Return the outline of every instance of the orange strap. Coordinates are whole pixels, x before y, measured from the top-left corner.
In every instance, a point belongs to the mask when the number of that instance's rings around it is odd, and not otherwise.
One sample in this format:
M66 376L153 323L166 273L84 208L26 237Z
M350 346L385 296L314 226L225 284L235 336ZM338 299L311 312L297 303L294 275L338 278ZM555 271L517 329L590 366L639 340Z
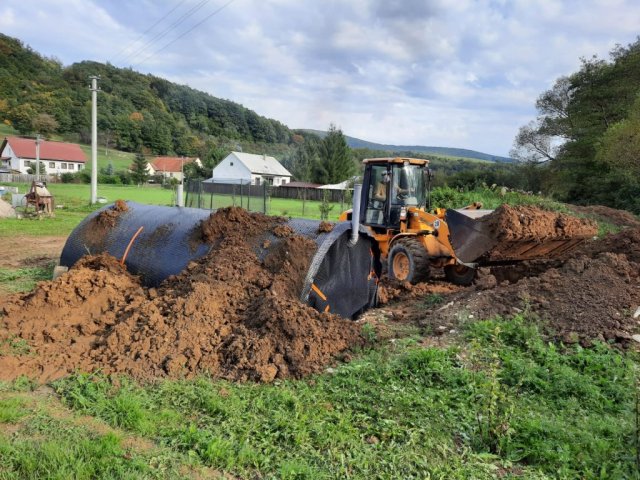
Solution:
M141 226L132 237L126 249L120 262L123 266L127 257L133 243L137 237L142 231L144 227L142 226Z
M313 290L322 300L327 301L327 298L319 288L314 284L312 284L311 287Z

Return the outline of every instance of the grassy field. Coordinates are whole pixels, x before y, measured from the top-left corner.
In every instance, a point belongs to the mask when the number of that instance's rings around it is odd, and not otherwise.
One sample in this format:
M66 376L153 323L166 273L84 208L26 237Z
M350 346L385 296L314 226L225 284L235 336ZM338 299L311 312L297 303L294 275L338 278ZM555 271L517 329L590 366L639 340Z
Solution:
M420 331L406 332L394 342L380 341L369 331L370 344L349 363L305 380L278 382L270 385L238 384L204 378L139 384L129 379L79 374L54 383L55 392L33 386L26 378L0 387L0 431L12 433L0 436L0 478L199 478L227 474L237 478L331 479L412 478L465 479L517 478L532 479L561 478L637 478L634 408L637 359L602 344L591 349L549 345L527 318L517 317L507 321L499 319L468 324L458 344L444 349L420 346ZM27 344L16 341L4 348L29 349Z
M205 377L140 383L129 378L80 373L41 387L28 378L0 384L0 480L48 478L109 479L156 478L326 479L419 478L446 479L640 479L636 460L640 447L636 420L640 359L636 353L620 351L604 343L587 349L548 343L541 335L533 318L520 316L467 323L447 347L428 346L428 331L389 320L381 309L382 339L372 327L362 327L368 345L352 353L352 361L303 380L276 381L272 384L237 384ZM0 220L0 236L67 234L92 208L87 205L88 185L53 184L52 191L64 206L52 220ZM564 211L565 207L545 199L512 193L502 196L490 189L461 193L448 189L434 191L434 203L452 208L480 200L490 209L507 200L513 203L535 203L545 208ZM50 266L0 269L0 289L26 291L51 274ZM100 193L109 199L126 198L145 203L170 204L171 191L150 187L100 186ZM0 342L0 356L12 353L30 354L29 342L19 337ZM431 306L444 299L434 294L414 300ZM271 209L286 209L290 215L292 206L272 201Z

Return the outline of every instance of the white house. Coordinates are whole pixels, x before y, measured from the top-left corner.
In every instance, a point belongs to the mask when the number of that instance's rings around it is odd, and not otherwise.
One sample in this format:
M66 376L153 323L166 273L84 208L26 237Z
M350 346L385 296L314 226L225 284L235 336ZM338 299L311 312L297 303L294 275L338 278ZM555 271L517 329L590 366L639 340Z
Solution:
M47 174L73 173L84 168L86 161L86 156L78 144L40 140L39 151L40 162L44 164ZM27 174L30 167L35 164L36 154L36 144L35 139L9 136L4 139L0 147L0 169L16 173Z
M252 154L241 152L231 152L228 156L223 159L213 170L211 179L204 181L212 183L239 184L251 184L255 185L268 184L276 186L285 185L291 181L292 174L277 161L274 157L263 155Z

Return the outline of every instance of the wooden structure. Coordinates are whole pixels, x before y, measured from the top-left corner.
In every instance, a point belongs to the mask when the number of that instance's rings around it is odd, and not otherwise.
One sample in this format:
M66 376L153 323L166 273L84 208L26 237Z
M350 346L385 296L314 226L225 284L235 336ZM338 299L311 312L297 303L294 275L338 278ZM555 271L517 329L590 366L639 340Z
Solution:
M27 210L31 206L33 206L37 215L46 214L52 217L54 206L54 200L53 196L46 187L46 183L44 182L33 181L29 191L25 196Z

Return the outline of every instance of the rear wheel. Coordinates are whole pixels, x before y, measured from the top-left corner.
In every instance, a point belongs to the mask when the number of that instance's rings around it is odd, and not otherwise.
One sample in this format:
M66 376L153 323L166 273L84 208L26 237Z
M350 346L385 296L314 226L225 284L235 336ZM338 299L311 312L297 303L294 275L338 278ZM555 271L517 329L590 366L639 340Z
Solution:
M429 276L429 259L422 243L412 237L399 239L391 248L388 258L388 274L390 278L411 283L416 283L426 280Z
M444 271L446 279L452 283L457 285L466 286L471 285L476 275L476 270L472 268L458 264L453 265L448 265L444 267Z

